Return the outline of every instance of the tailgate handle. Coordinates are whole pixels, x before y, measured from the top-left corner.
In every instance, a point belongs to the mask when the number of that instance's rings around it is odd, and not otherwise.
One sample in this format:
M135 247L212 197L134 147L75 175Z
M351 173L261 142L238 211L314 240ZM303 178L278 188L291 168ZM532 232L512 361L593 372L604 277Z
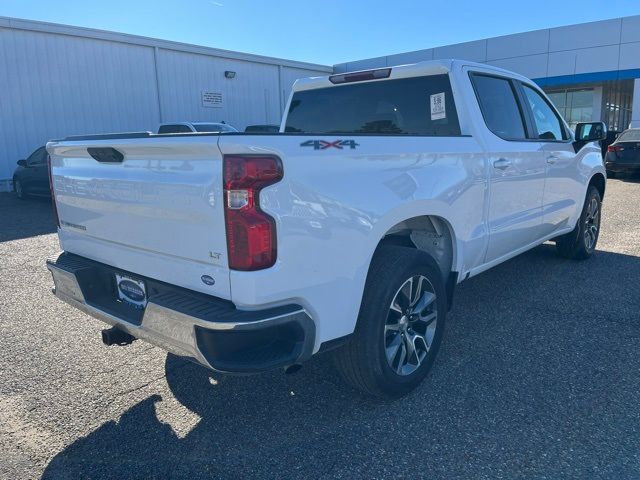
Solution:
M110 147L96 148L98 147L90 147L86 149L90 156L99 162L104 163L122 163L124 156L122 153L114 148Z

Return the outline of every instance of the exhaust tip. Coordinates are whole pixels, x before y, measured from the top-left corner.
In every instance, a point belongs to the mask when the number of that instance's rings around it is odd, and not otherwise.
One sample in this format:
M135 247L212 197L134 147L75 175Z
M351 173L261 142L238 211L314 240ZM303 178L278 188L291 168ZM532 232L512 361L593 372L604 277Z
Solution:
M108 346L116 345L123 346L131 344L136 338L128 333L115 327L110 328L102 330L101 334L103 343Z
M293 374L299 371L302 367L302 365L300 364L293 364L284 368L285 374Z

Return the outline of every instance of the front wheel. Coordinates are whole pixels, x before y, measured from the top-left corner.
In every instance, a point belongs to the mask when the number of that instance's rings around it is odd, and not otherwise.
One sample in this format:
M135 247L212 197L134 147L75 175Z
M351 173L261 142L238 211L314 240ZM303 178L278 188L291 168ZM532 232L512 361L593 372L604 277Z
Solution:
M588 258L594 253L599 236L601 213L601 197L599 191L593 186L589 186L581 215L574 230L568 234L558 238L556 242L557 251L562 257L581 260Z
M444 330L447 307L445 285L439 268L432 258L425 253L412 248L393 246L381 246L375 254L367 279L359 316L354 334L350 342L335 353L336 364L344 379L354 387L368 395L385 398L399 397L413 390L427 375L437 354Z

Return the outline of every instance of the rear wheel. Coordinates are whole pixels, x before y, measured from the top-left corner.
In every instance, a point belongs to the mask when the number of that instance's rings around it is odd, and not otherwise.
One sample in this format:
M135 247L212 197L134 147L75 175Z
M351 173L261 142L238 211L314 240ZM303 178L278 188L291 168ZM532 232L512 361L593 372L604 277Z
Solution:
M27 196L22 183L19 179L15 179L14 182L14 188L17 198L24 200Z
M574 231L557 239L556 246L559 254L565 258L576 259L585 259L590 257L595 250L599 235L601 214L601 199L599 191L593 186L589 186L582 212Z
M429 372L439 348L444 330L447 307L445 288L440 270L431 257L425 253L412 248L392 246L383 246L376 252L368 276L356 328L351 341L336 352L335 358L338 369L349 384L369 395L386 398L398 397L408 393L418 385Z

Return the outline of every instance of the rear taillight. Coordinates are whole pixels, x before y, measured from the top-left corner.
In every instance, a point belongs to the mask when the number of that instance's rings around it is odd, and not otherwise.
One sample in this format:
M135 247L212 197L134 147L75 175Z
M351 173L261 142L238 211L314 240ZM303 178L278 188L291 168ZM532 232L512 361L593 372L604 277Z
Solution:
M48 168L48 173L50 189L51 199L54 218L57 227L60 228L60 223L57 209L55 196L54 191L54 187L52 171L52 165L51 158L48 154L47 158Z
M624 150L624 148L620 146L616 145L610 145L607 147L607 151L610 152L617 152L623 150Z
M279 181L284 177L281 160L274 156L253 156L225 155L223 161L226 229L229 268L234 270L249 271L263 269L274 265L277 256L276 227L274 219L260 209L260 190Z

